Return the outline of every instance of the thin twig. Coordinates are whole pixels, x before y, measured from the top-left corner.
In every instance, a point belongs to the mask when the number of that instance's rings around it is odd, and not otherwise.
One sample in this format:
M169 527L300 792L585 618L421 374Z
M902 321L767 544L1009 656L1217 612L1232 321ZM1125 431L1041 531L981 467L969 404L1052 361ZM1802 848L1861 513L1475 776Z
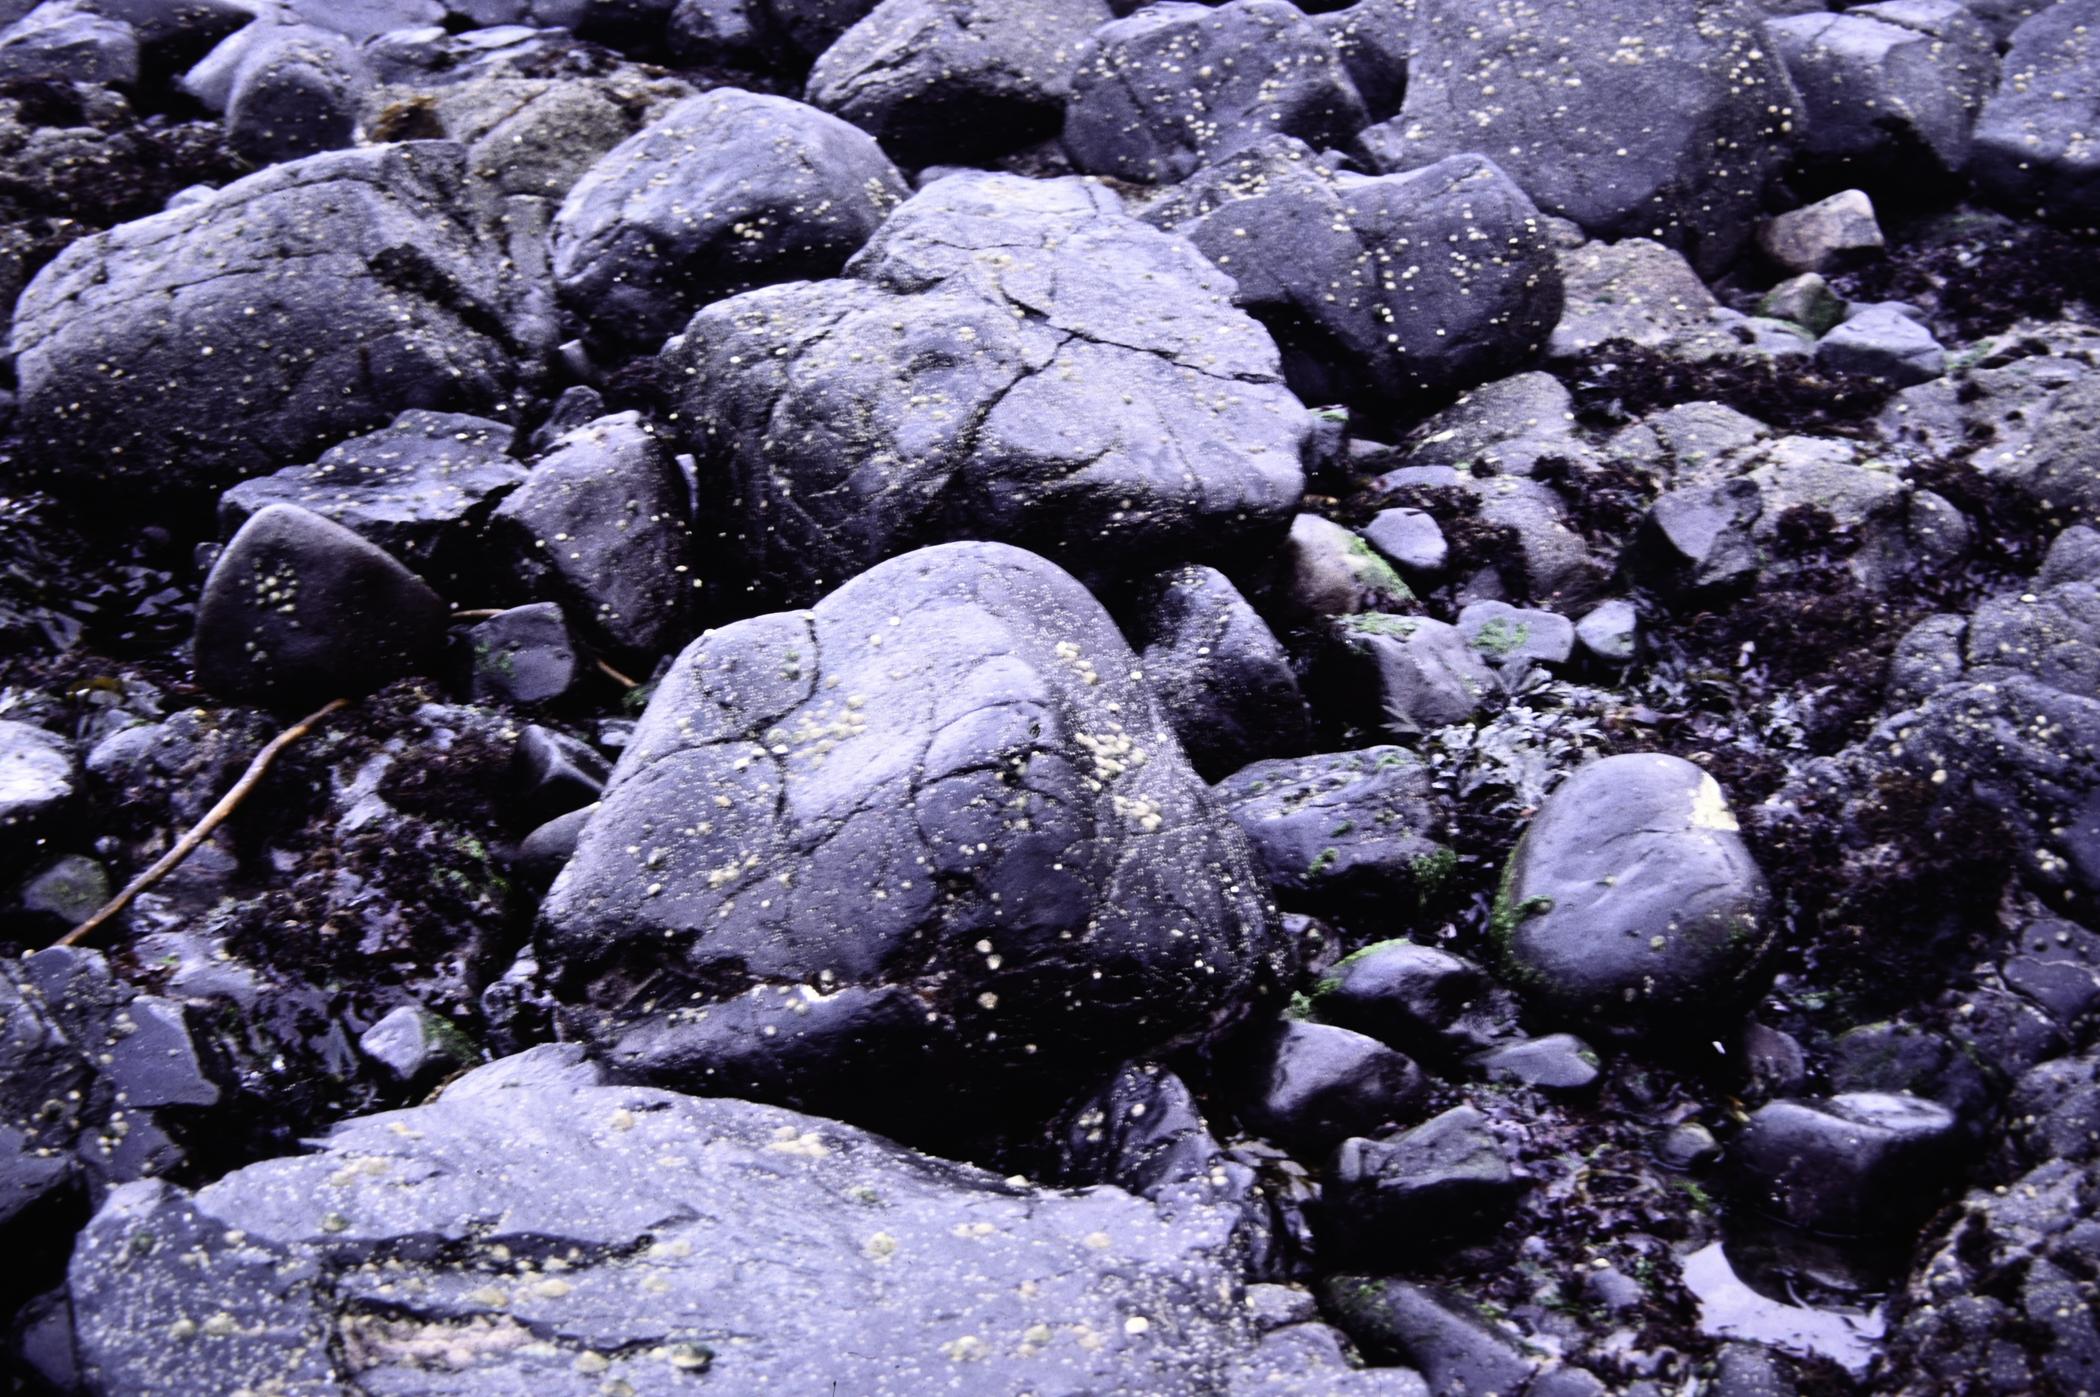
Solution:
M179 865L223 823L259 783L278 754L329 715L346 706L350 700L338 698L280 733L258 753L238 782L167 854L138 876L95 913L53 944L53 949L79 943L128 906L137 895L154 885Z
M598 659L597 665L602 671L624 687L631 690L639 687L638 682L628 677L612 667L602 659Z
M498 608L480 608L456 611L451 614L451 621L456 623L471 620L481 620L495 617L503 614L503 610Z

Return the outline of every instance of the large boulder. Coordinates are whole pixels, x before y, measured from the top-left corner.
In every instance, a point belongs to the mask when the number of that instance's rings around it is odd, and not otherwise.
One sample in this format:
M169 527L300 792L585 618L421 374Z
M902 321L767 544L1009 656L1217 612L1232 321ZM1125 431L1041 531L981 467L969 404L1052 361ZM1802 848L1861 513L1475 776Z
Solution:
M1101 27L1081 55L1066 113L1063 142L1077 165L1086 171L1151 184L1172 183L1273 133L1296 137L1316 148L1347 147L1369 119L1361 98L1325 36L1296 7L1281 0L1234 0L1214 8L1171 0Z
M1306 402L1348 402L1364 411L1410 417L1460 389L1510 374L1544 348L1562 309L1560 269L1535 205L1490 159L1468 153L1398 175L1371 178L1341 170L1289 137L1274 136L1202 170L1144 212L1145 221L1184 235L1239 283L1239 302L1267 324L1283 350L1286 375Z
M94 496L104 510L203 505L236 481L297 462L348 436L383 426L408 407L486 411L507 407L520 378L520 357L535 358L543 347L517 314L525 288L471 209L465 152L455 144L422 142L324 154L262 171L202 199L74 242L29 285L16 308L12 339L26 449L15 476Z
M886 0L824 52L810 71L807 101L871 133L894 158L908 166L974 162L1045 140L1057 134L1082 46L1094 30L1114 17L1106 0Z
M577 1026L607 1045L620 1069L686 1090L767 1093L920 1138L981 1130L1171 1038L1228 1020L1278 975L1283 944L1243 837L1219 815L1132 672L1136 662L1105 611L1069 577L1035 556L1001 544L959 542L882 563L806 611L762 616L708 634L686 650L663 679L541 915L540 961L580 1008Z
M1969 172L1983 192L2007 204L2066 219L2089 222L2100 209L2100 151L2090 138L2100 115L2100 0L2063 0L2021 24L2003 61L2003 79L1977 122Z
M898 210L848 269L852 280L766 288L703 309L661 361L701 474L703 497L730 502L721 544L760 597L800 605L887 556L950 538L998 539L1030 548L1089 578L1153 572L1183 562L1244 563L1270 551L1288 526L1301 494L1311 418L1281 383L1275 345L1259 324L1230 305L1233 283L1184 242L1123 216L1118 198L1098 184L970 173L938 180Z
M785 98L722 87L679 103L603 157L571 188L553 225L552 244L555 285L565 302L613 345L652 350L705 304L757 286L835 275L908 192L899 175L869 135L828 114Z
M1548 213L1575 221L1594 238L1652 237L1682 251L1704 272L1719 273L1747 239L1765 181L1786 165L1802 117L1801 99L1766 38L1764 16L1744 0L1643 0L1607 7L1581 5L1536 9L1506 1L1422 0L1413 23L1407 92L1399 115L1362 138L1385 169L1417 168L1468 151L1488 154Z
M341 1123L314 1154L251 1165L193 1194L156 1181L118 1189L84 1232L68 1278L83 1374L98 1392L481 1392L870 1391L899 1380L1002 1392L1126 1391L1204 1397L1220 1390L1210 1376L1254 1350L1235 1259L1234 1210L1185 1202L1172 1214L1114 1188L1066 1194L916 1154L851 1127L762 1105L587 1083L588 1066L533 1061L544 1049L470 1073L430 1105Z
M1774 929L1767 921L1768 891L1718 783L1697 765L1672 756L1650 753L1604 758L1576 772L1550 796L1510 857L1492 921L1508 975L1528 998L1559 1013L1628 1034L1710 1024L1717 1005L1741 995Z

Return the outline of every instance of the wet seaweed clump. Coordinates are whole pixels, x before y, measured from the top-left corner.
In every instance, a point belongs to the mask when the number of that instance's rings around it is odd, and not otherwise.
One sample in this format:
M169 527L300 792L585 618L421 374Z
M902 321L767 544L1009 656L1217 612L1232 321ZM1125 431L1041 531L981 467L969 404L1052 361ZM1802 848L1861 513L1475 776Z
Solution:
M1885 257L1832 280L1836 292L1854 302L1907 301L1924 308L1945 343L1967 342L2003 333L2025 320L2059 321L2080 307L2100 307L2100 243L2043 225L2016 223L2000 215L1966 210L1924 221L1891 247Z
M1578 422L1605 430L1687 402L1717 402L1762 421L1781 433L1869 438L1876 435L1874 419L1895 390L1893 383L1867 376L1824 372L1808 360L1741 356L1691 360L1622 340L1610 340L1551 368L1572 392Z

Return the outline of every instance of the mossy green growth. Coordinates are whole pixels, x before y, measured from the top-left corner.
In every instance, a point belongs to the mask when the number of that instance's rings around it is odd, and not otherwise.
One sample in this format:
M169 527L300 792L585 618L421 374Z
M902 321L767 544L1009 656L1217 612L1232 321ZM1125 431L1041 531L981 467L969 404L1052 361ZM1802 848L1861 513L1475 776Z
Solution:
M1410 637L1419 626L1419 622L1414 618L1393 615L1386 613L1361 613L1344 618L1343 624L1346 630L1356 634L1397 636L1403 638Z
M1426 901L1438 893L1458 868L1459 860L1455 851L1441 847L1432 852L1419 855L1410 860L1409 867L1414 879L1418 900Z
M1339 850L1333 847L1328 847L1320 851L1309 864L1307 871L1307 878L1316 878L1323 874L1339 860Z
M1372 548L1368 542L1359 536L1352 535L1348 545L1351 556L1351 566L1360 582L1366 587L1383 593L1396 600L1410 601L1415 599L1415 594L1393 567Z
M1530 639L1531 628L1528 622L1519 622L1513 625L1504 617L1495 617L1486 623L1472 642L1475 648L1499 660L1514 652Z

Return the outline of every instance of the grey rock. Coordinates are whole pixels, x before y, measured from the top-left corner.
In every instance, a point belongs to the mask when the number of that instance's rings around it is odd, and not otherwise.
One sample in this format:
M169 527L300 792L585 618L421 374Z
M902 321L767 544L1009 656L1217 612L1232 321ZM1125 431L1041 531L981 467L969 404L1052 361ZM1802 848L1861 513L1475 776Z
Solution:
M1970 621L1964 642L1969 667L2003 666L2031 673L2053 688L2090 697L2100 697L2100 595L2100 586L2087 582L2071 582L2043 591L1993 598L1981 604Z
M1301 497L1310 418L1282 385L1274 345L1258 323L1228 305L1232 283L1185 243L1120 215L1116 198L1100 185L972 173L939 179L899 209L848 269L854 280L772 288L707 307L663 358L706 497L741 502L721 529L731 564L753 579L753 594L802 604L884 557L953 537L995 539L1028 547L1099 582L1195 561L1231 569L1272 551Z
M474 1097L493 1097L502 1101L502 1093L545 1088L589 1088L607 1085L607 1074L603 1065L589 1056L583 1045L571 1043L546 1043L466 1071L443 1088L442 1099L456 1101Z
M1748 1095L1755 1100L1796 1096L1805 1089L1808 1073L1807 1058L1802 1046L1793 1035L1751 1019L1745 1022L1735 1048Z
M1115 17L1102 0L884 0L822 54L810 71L806 100L872 134L895 160L913 167L943 162L967 164L1039 143L1057 134L1082 48L1092 32Z
M1207 779L1217 779L1262 758L1303 753L1309 742L1309 714L1287 654L1268 626L1221 572L1191 565L1163 576L1141 610L1137 627L1145 642L1138 664L1196 771Z
M2017 1081L2005 1104L2020 1151L2031 1165L2059 1159L2084 1164L2100 1153L2100 1085L2095 1085L2095 1061L2091 1055L2058 1059L2033 1067Z
M230 539L257 511L273 503L297 505L341 525L377 545L457 598L487 586L479 537L495 504L527 477L525 470L506 454L514 433L510 425L469 415L412 410L403 413L388 427L334 446L311 465L292 467L237 485L219 498L218 517L221 539Z
M101 1069L117 1093L119 1106L146 1109L169 1106L209 1107L219 1103L222 1092L205 1068L184 1005L167 999L142 995L132 999L111 1018L113 1041Z
M1533 203L1491 160L1469 153L1404 173L1369 178L1331 167L1300 142L1278 134L1208 164L1143 212L1146 221L1185 236L1239 284L1238 302L1264 321L1279 342L1291 387L1307 402L1345 402L1367 411L1404 416L1448 400L1453 392L1507 375L1536 356L1562 314L1559 263ZM1496 255L1468 260L1423 259L1422 246L1443 246L1453 238L1492 241Z
M1529 476L1541 455L1580 452L1573 434L1573 399L1561 381L1544 372L1528 372L1501 379L1471 390L1408 434L1403 461L1406 467L1447 466L1485 476Z
M577 384L566 388L559 396L545 421L533 431L527 442L529 457L536 458L549 452L562 437L606 415L603 395L588 385Z
M584 826L598 806L594 803L550 820L532 830L520 844L519 860L520 868L540 886L549 883L574 854Z
M0 78L12 80L100 83L130 87L139 79L139 40L131 24L104 16L71 0L47 0L0 33Z
M1385 122L1397 113L1405 93L1413 0L1359 0L1347 7L1311 16L1314 26L1325 35L1363 101L1370 121Z
M1149 184L1171 184L1272 134L1295 137L1316 148L1346 147L1370 119L1344 67L1323 35L1297 8L1277 0L1233 0L1214 9L1170 0L1101 27L1081 52L1066 110L1063 144L1081 170Z
M527 809L539 817L548 819L597 802L611 771L609 765L593 749L576 738L538 724L527 724L520 730L513 761L513 781Z
M687 485L665 446L634 411L603 417L562 437L493 513L489 528L496 548L508 561L519 585L536 600L555 601L591 641L620 655L652 658L689 638L701 580L694 572Z
M1496 932L1510 977L1528 999L1618 1032L1635 1034L1689 1024L1714 1014L1716 1005L1741 992L1773 930L1766 922L1768 892L1717 782L1693 763L1659 753L1607 757L1577 771L1550 795L1514 851L1495 910Z
M1265 1333L1287 1325L1301 1324L1318 1318L1317 1298L1301 1287L1288 1285L1263 1283L1247 1287L1246 1303L1257 1329Z
M2066 582L2100 582L2100 532L2083 525L2074 525L2065 529L2052 541L2034 581L2035 590L2044 591Z
M1948 991L1941 997L1944 1006L1959 1016L1964 1038L1982 1062L2004 1079L2017 1079L2041 1062L2062 1055L2070 1046L2061 1026L2028 998L1991 985L1973 989Z
M300 20L341 34L358 43L386 32L436 24L444 18L444 7L436 0L288 0L288 7Z
M1315 983L1307 1009L1316 1018L1372 1036L1391 1047L1426 1061L1447 1063L1515 1036L1515 1005L1507 993L1496 988L1478 965L1447 952L1401 940L1376 942L1342 959Z
M1306 621L1403 606L1413 601L1413 592L1364 539L1322 516L1307 513L1295 516L1277 561L1277 603L1292 619Z
M1892 309L1874 307L1846 321L1825 335L1815 351L1818 365L1828 371L1875 376L1904 387L1928 381L1945 372L1946 352L1925 326Z
M176 41L191 44L209 44L247 24L254 16L251 9L232 0L95 0L93 12L131 26L142 44L150 47ZM17 0L12 8L30 9Z
M1219 815L1132 673L1136 662L1108 616L1075 581L1040 559L1005 545L967 542L930 549L877 566L806 612L768 615L723 628L689 646L661 681L569 863L543 904L538 946L551 977L570 986L629 984L638 964L690 988L646 994L589 1031L601 1042L634 1041L638 1071L682 1058L681 1040L694 1039L692 1085L704 1090L719 1018L758 1013L746 984L775 1004L791 991L811 1016L837 998L848 1020L871 1004L870 1048L915 1061L910 1092L876 1091L848 1109L930 1111L939 1125L963 1128L1100 1073L1241 1004L1278 971L1282 947L1242 835ZM910 989L936 965L949 978L937 1003ZM956 1108L975 1082L997 1081L998 1099ZM935 1107L921 1086L934 1079L954 1085ZM812 1070L845 1066L812 1044Z
M1980 1057L1946 1035L1916 1026L1883 1022L1854 1028L1834 1040L1827 1071L1832 1088L1840 1094L1869 1092L1913 1096L1940 1103L1973 1130L1980 1128L1997 1106L2001 1088L1992 1083Z
M775 50L786 46L759 0L677 0L666 22L665 41L673 56L688 64L754 68L773 60Z
M1715 484L1734 475L1736 460L1771 434L1763 423L1716 402L1691 402L1655 413L1618 433L1608 444L1611 454L1636 462L1646 471L1673 485Z
M1244 1170L1244 1166L1228 1164L1188 1088L1177 1075L1155 1064L1136 1063L1123 1066L1102 1088L1072 1107L1054 1128L1056 1180L1074 1188L1108 1184L1155 1202L1190 1188L1205 1196L1215 1187L1222 1194L1226 1169Z
M59 735L27 723L0 719L0 861L13 862L27 856L57 830L80 796L81 776L78 760L69 744Z
M1646 1302L1646 1292L1639 1282L1613 1267L1608 1266L1591 1272L1584 1280L1584 1288L1590 1298L1609 1312L1616 1313L1638 1308Z
M358 110L371 77L354 44L338 33L308 25L273 25L244 47L226 96L225 117L228 143L250 162L275 163L347 147L355 143Z
M1928 1215L1954 1177L1955 1116L1943 1106L1919 1098L1873 1093L1851 1093L1823 1100L1774 1102L1754 1112L1732 1152L1751 1206L1789 1224L1815 1232L1850 1235L1897 1231Z
M703 305L759 286L834 275L908 193L900 176L870 136L833 116L784 98L722 87L678 104L602 158L570 189L554 222L551 245L555 286L566 304L612 344L652 350Z
M1407 94L1399 116L1364 136L1374 156L1390 150L1410 168L1468 151L1489 152L1545 212L1575 221L1593 238L1655 237L1683 250L1700 269L1718 273L1744 244L1763 184L1788 160L1801 101L1765 34L1764 16L1751 5L1712 1L1691 7L1655 0L1607 11L1585 7L1537 12L1500 4L1487 11L1467 0L1423 0L1414 10ZM1622 38L1641 34L1650 55L1637 63L1619 60ZM1674 118L1634 128L1626 113L1664 110ZM1494 103L1482 105L1486 85L1497 87Z
M1786 1361L1763 1344L1732 1342L1723 1345L1716 1360L1713 1380L1715 1397L1796 1397L1797 1390Z
M1667 590L1692 593L1739 588L1755 579L1763 560L1752 531L1764 515L1764 501L1755 481L1738 479L1673 489L1658 497L1644 521L1632 560L1635 570Z
M1530 1382L1537 1365L1519 1353L1509 1339L1478 1318L1428 1290L1402 1280L1339 1275L1325 1281L1322 1294L1344 1330L1370 1351L1397 1355L1420 1371L1434 1397L1517 1397Z
M1809 14L1772 21L1771 36L1803 100L1805 116L1804 158L1825 177L1892 193L1902 192L1907 181L1948 178L1968 162L1972 127L1997 75L1997 56L1988 32L1957 4L1901 1L1866 6L1838 14ZM1826 270L1825 266L1782 262L1797 271Z
M1600 1075L1596 1054L1580 1039L1568 1034L1553 1034L1492 1049L1473 1058L1473 1065L1491 1081L1503 1081L1558 1090L1579 1091L1594 1085Z
M1592 243L1560 255L1565 301L1563 314L1550 340L1553 358L1569 358L1613 339L1624 339L1641 346L1662 346L1684 330L1706 325L1719 304L1682 254L1646 237L1630 237L1616 244Z
M431 673L441 649L451 609L433 590L389 555L343 527L294 505L276 504L258 511L238 532L215 563L199 601L194 647L198 682L209 691L237 701L294 707L369 692L407 674Z
M24 881L18 895L24 910L54 917L69 927L78 924L107 902L114 889L105 866L91 858L70 854L62 856Z
M1275 1141L1303 1159L1317 1162L1345 1140L1406 1117L1427 1093L1428 1082L1414 1061L1364 1034L1326 1024L1284 1020L1250 1046L1234 1092L1238 1113L1246 1128Z
M449 1022L418 1005L401 1005L384 1016L358 1039L359 1050L379 1064L400 1084L424 1083L450 1069L473 1060L474 1055L461 1035Z
M1457 627L1471 645L1493 666L1520 671L1531 663L1563 664L1572 656L1576 638L1574 623L1554 612L1515 607L1499 601L1481 601L1469 604L1458 614Z
M1698 1122L1687 1122L1665 1131L1655 1145L1655 1155L1658 1162L1669 1168L1682 1171L1704 1168L1720 1158L1721 1149L1712 1132Z
M1338 1239L1346 1233L1345 1249L1352 1254L1421 1253L1455 1241L1474 1239L1493 1231L1513 1215L1522 1191L1484 1115L1469 1104L1455 1107L1402 1134L1383 1140L1349 1139L1338 1150L1325 1195L1326 1211Z
M68 444L34 457L34 475L73 490L98 490L101 503L132 509L208 501L238 480L302 460L349 435L383 426L406 407L475 410L505 402L517 381L522 324L506 319L520 290L468 213L464 152L444 143L415 143L325 154L260 172L221 189L214 197L76 241L34 279L17 306L13 340L22 428L37 441ZM187 333L179 337L143 336L138 328L179 304ZM310 268L311 275L284 276L287 264Z
M586 674L586 662L559 606L550 601L507 609L469 629L464 636L470 653L470 696L475 703L496 702L527 706L555 701L570 692Z
M84 1235L69 1277L84 1371L107 1390L213 1390L277 1380L294 1392L357 1385L406 1391L456 1379L425 1366L427 1352L476 1351L472 1382L535 1389L706 1383L783 1391L863 1390L906 1372L945 1379L962 1364L1023 1364L1013 1379L1041 1392L1109 1385L1179 1397L1215 1390L1205 1378L1254 1347L1238 1302L1230 1210L1185 1206L1168 1222L1158 1207L1112 1189L1067 1196L1007 1184L983 1170L928 1159L850 1127L758 1105L627 1087L536 1086L459 1097L338 1125L318 1154L251 1165L192 1195L158 1183L117 1191ZM396 1317L385 1301L413 1281L421 1299L414 1317ZM198 1334L171 1337L169 1314L197 1317ZM444 1238L449 1255L440 1262L410 1238ZM224 1337L202 1327L223 1311L237 1327ZM363 1272L363 1257L393 1256L399 1267ZM733 1266L738 1284L719 1285L719 1265Z
M2007 43L2025 20L2049 8L2055 0L1961 0L1964 5L1990 32L1994 41L2001 46Z
M2100 48L2094 36L2100 25L2100 0L2062 0L2019 26L2002 61L2005 78L1985 107L1976 126L1969 173L1983 191L1996 200L2024 209L2036 208L2058 217L2089 220L2100 207L2100 155L2082 135L2100 112Z
M1362 535L1376 550L1404 573L1432 577L1442 572L1449 557L1448 543L1433 516L1416 509L1386 509L1380 511L1362 530Z
M1427 895L1451 855L1429 836L1438 822L1427 767L1401 747L1372 747L1365 750L1253 763L1217 784L1214 799L1247 836L1275 894L1289 905L1361 911Z
M875 0L762 0L770 21L790 47L812 58L819 56L876 7Z
M1299 1323L1265 1332L1256 1351L1228 1372L1225 1391L1233 1397L1368 1397L1428 1397L1428 1389L1421 1375L1405 1367L1362 1368L1342 1334L1323 1323Z
M2018 453L2004 472L2010 480L2063 523L2100 523L2100 425L2100 374L2090 378L2082 377L2062 388L2042 410L2028 452Z
M1783 281L1766 294L1759 304L1759 315L1786 320L1800 325L1812 335L1820 337L1842 321L1847 304L1830 289L1828 282L1815 271L1807 271Z
M41 1380L52 1390L61 1392L78 1391L79 1373L74 1351L70 1305L62 1288L36 1297L22 1307L11 1326L10 1347L28 1377Z
M1640 629L1638 612L1634 602L1615 598L1592 609L1576 623L1575 633L1584 650L1599 660L1615 664L1627 664L1637 655Z
M1484 698L1496 689L1494 674L1456 627L1430 618L1376 613L1347 618L1341 625L1341 639L1375 677L1376 693L1386 727L1397 733L1411 733L1468 721L1479 709Z
M1870 197L1857 189L1844 191L1774 218L1759 229L1759 249L1775 264L1793 276L1839 271L1885 249L1885 243ZM1803 288L1812 298L1814 287Z

